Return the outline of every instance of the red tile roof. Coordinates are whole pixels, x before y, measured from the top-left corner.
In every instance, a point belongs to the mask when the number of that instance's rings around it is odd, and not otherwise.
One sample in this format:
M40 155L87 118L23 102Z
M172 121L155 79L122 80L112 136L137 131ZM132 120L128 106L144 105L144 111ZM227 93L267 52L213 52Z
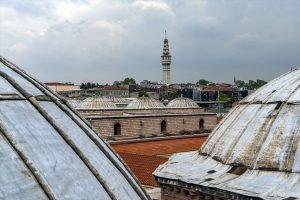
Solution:
M207 135L193 135L191 136L183 136L169 137L148 139L132 140L125 141L111 142L111 145L122 158L133 172L142 184L152 186L157 186L157 184L153 176L152 177L152 172L161 164L168 160L167 156L174 153L198 150L205 141L207 139Z
M162 157L143 155L136 154L118 153L121 157L129 167L137 178L143 185L154 186L158 186L152 174L159 165L167 161L168 159L169 158Z
M212 85L208 85L203 88L203 91L219 91L217 90L222 91L237 91L238 89L234 86L230 84L226 84L222 83L220 84Z

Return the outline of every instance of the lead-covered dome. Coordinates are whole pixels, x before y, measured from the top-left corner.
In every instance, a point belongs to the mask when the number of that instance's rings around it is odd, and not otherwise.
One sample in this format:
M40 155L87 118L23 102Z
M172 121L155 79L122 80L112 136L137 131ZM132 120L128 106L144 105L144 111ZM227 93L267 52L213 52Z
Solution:
M240 102L220 124L214 131L201 150L201 152L207 154L224 163L235 165L239 165L246 166L250 168L258 169L262 168L272 170L300 172L300 146L298 145L300 136L300 132L299 128L300 122L300 70L296 69L273 80L250 95Z
M100 97L90 97L85 99L79 104L78 104L77 108L82 109L116 109L117 107L115 103L114 104L110 98Z
M188 98L180 97L181 98L176 98L169 102L167 105L168 108L199 108L198 104L194 101L193 100Z
M199 190L204 187L214 188L219 191L226 191L249 197L257 197L265 199L293 199L300 198L300 146L299 142L300 138L300 68L291 71L273 80L253 93L240 102L220 123L211 134L199 152L185 153L174 155L169 161L158 168L154 174L161 181L168 179L181 180L179 181L194 184L199 186Z
M141 109L158 108L165 108L164 104L158 100L154 99L155 98L145 97L141 97L136 99L135 99L127 105L127 108L132 109Z
M11 62L0 56L0 182L0 199L20 199L24 200L41 199L114 199L122 200L141 199L149 199L147 195L123 162L111 148L93 129L84 119L73 110L65 100L41 83L31 77Z

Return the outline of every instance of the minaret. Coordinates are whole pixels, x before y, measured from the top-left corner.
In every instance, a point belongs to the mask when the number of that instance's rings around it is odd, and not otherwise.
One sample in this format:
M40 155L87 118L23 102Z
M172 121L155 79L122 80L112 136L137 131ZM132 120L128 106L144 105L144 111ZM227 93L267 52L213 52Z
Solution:
M166 30L165 33L165 37L164 42L163 53L161 57L161 61L163 69L163 84L170 84L170 68L171 60L171 56L169 52L169 47L168 40L166 36Z

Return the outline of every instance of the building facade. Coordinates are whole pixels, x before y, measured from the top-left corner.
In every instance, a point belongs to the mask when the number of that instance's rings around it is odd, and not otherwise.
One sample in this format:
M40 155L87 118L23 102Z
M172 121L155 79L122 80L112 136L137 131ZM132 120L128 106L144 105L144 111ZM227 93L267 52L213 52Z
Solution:
M161 102L155 99L143 97L145 98L138 98L132 101L124 108L116 107L115 105L104 100L95 99L91 102L89 98L83 101L81 105L77 105L77 109L101 134L101 135L107 139L141 138L148 137L153 137L167 135L197 134L210 132L218 123L219 119L215 113L207 113L194 102L190 99L180 98L175 99L166 106Z

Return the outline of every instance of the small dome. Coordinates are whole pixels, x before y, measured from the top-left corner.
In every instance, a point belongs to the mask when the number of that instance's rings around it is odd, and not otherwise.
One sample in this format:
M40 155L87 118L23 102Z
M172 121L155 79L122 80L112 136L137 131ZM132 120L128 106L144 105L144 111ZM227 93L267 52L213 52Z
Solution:
M165 108L164 104L161 102L153 98L147 97L142 97L134 100L127 105L127 108L134 109L141 109L158 108Z
M87 98L80 103L77 108L84 109L114 109L118 107L113 103L111 99L107 98L99 98L89 97L91 98Z
M80 104L82 101L78 99L69 99L67 100L69 104L75 108L78 108Z
M170 108L199 108L198 104L194 101L192 99L180 97L180 98L173 99L173 100L168 103L167 107Z

